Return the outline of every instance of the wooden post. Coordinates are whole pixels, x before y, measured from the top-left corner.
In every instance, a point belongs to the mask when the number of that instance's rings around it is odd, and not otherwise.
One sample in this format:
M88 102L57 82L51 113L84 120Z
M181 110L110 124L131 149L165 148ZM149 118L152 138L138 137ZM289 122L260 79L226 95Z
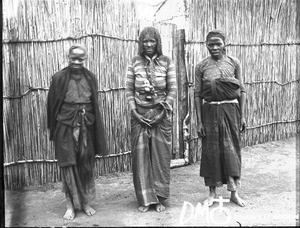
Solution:
M296 121L296 149L298 157L297 161L299 161L300 142L300 121L299 123L300 117L300 106L298 102L300 98L300 82L298 81L297 85L298 97L297 101L298 105L295 106L297 106L297 110L296 119L299 121ZM297 14L297 18L296 23L297 32L296 36L297 40L300 40L300 28L299 30L300 22L300 1L297 1L296 5L297 11L296 9ZM296 71L299 78L300 72L300 67L298 63L296 69ZM296 55L297 61L295 61L299 63L300 59L300 55ZM296 192L299 192L299 185L296 186L298 186L297 189L298 191ZM298 219L298 223L299 225L299 221Z
M184 49L185 41L185 30L183 29L179 29L178 31L177 29L176 40L176 59L176 71L177 75L178 95L178 117L179 139L179 157L182 158L183 156L184 148L185 150L183 139L183 121L187 114L188 110L188 84L186 68L185 61L185 47Z

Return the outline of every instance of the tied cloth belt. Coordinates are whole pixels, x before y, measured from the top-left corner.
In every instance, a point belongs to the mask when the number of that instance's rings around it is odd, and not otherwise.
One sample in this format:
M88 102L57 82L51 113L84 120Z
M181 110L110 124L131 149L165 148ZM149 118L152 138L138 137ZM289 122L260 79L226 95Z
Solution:
M234 103L238 103L238 100L236 99L232 99L234 100L229 100L217 101L213 101L209 102L205 100L204 99L204 103L213 104L220 105L221 104Z
M76 141L76 143L79 147L80 155L80 157L84 157L86 155L87 151L87 130L86 119L87 121L86 113L86 109L84 108L78 110L79 118L79 122L77 122L73 129L73 135Z
M149 96L149 95L154 97L161 96L165 96L168 94L165 92L158 92L156 91L152 93L146 92L141 90L141 91L138 92L137 90L135 93L136 95L141 98L144 99L147 97L145 96Z
M87 126L92 125L94 122L95 118L93 114L92 113L92 105L89 103L74 104L70 103L64 102L61 108L60 112L58 116L58 121L69 126L73 128L73 137L78 148L80 152L80 157L84 157L86 155L87 151Z

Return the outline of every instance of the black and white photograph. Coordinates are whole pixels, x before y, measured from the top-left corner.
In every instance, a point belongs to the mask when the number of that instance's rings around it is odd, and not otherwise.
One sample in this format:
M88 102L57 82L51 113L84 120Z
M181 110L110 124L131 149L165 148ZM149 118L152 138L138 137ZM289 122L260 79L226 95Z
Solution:
M300 0L2 0L2 150L0 227L254 227L299 227L300 197L300 66Z

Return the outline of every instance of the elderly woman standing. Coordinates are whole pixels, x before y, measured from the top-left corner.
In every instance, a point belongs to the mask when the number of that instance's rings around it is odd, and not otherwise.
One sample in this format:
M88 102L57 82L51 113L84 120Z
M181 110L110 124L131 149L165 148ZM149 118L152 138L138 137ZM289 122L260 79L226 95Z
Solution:
M246 125L243 113L245 98L245 92L241 75L241 69L239 61L235 58L226 55L225 48L225 36L223 32L219 30L213 30L208 33L206 39L207 46L210 56L205 58L196 65L195 72L195 100L198 125L198 133L200 137L203 137L202 142L202 152L200 172L200 176L204 177L205 185L208 186L210 191L209 196L205 201L210 207L216 197L216 188L226 184L228 191L231 191L231 201L241 206L245 206L245 201L238 197L237 188L240 184L241 172L241 156L240 133L245 131Z
M47 113L48 127L50 131L50 140L54 141L55 151L55 157L57 158L61 173L63 191L66 197L67 210L63 218L72 221L75 217L75 209L81 209L89 216L95 215L96 211L89 205L95 198L94 163L96 154L105 155L108 153L104 128L97 92L97 80L95 74L84 67L87 56L86 50L82 45L76 44L70 47L68 56L69 60L69 66L57 72L52 76L47 101Z
M128 66L126 88L126 94L131 111L131 139L132 159L133 179L136 195L139 205L139 211L144 212L148 211L150 205L154 205L157 212L165 211L165 208L161 202L169 197L170 171L172 128L172 108L174 99L176 95L176 77L174 65L170 58L162 54L161 38L158 30L152 27L147 27L142 30L139 39L139 46L138 55L132 58L131 62Z

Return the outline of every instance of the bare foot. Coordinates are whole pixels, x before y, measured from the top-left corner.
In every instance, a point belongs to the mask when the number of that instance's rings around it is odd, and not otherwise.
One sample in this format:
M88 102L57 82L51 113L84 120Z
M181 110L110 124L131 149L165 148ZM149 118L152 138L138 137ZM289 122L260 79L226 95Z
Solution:
M149 206L141 206L137 209L141 212L147 212L149 210Z
M84 206L83 204L83 209L85 213L89 216L91 216L95 214L96 212L94 209L87 204L85 204Z
M214 200L216 197L216 193L210 193L208 198L202 202L204 203L202 204L207 204L209 207L213 205L214 204Z
M73 220L75 217L75 213L73 209L72 208L68 208L64 216L62 217L65 219L69 220Z
M240 198L237 194L233 195L232 195L230 199L230 201L231 201L242 207L246 206L246 202Z
M161 212L166 210L166 208L160 203L159 203L155 205L155 209L157 212Z

